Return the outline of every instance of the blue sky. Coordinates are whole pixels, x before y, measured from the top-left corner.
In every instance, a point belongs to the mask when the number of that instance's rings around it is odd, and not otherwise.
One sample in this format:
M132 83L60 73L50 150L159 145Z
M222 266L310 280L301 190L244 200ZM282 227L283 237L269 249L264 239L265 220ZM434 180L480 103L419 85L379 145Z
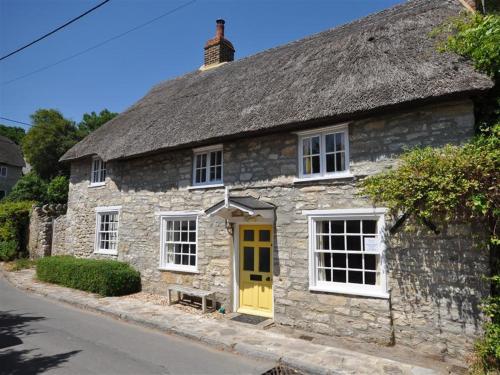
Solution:
M83 113L108 109L117 112L122 111L144 95L154 84L199 68L202 63L204 42L215 34L215 19L222 18L226 20L226 36L235 46L237 59L328 29L402 2L402 0L199 0L141 29L75 58L48 69L8 84L4 83L72 55L145 22L184 4L190 0L112 0L102 7L57 33L29 48L0 62L0 116L30 123L30 113L40 108L56 108L71 120L80 121ZM40 36L99 3L102 0L0 0L0 55L3 55ZM16 125L1 119L3 124Z

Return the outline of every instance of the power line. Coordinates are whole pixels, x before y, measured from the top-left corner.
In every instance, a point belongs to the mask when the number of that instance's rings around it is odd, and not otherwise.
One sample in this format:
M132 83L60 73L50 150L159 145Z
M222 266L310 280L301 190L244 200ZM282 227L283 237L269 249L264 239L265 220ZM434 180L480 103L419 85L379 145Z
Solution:
M16 123L24 125L31 127L33 126L33 125L20 121L15 120L3 117L0 117L0 119Z
M40 41L62 29L66 27L76 21L100 7L110 1L111 0L106 0L90 9L60 26L46 34L31 42L21 47L16 50L11 52L4 56L0 57L0 61L1 61L23 50Z
M100 47L110 42L120 38L130 33L146 26L164 17L172 14L196 2L198 0L192 0L188 2L175 8L133 28L114 36L86 49L83 50L53 63L45 66L26 74L22 75L10 80L2 82L2 85L6 85L16 81L27 77L55 66L79 56L84 54L90 51Z

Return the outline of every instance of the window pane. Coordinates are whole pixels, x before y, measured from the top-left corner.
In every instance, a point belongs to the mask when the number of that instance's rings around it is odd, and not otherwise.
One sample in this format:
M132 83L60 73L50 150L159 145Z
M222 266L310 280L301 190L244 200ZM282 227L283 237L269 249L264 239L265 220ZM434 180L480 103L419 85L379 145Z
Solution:
M320 152L320 137L318 136L311 138L311 150L313 155L315 154L319 154Z
M254 241L254 230L244 230L244 241Z
M243 270L248 271L254 271L254 248L252 247L244 247L244 255Z
M362 255L360 254L348 254L348 267L352 269L362 269Z
M303 155L306 156L311 154L311 142L310 138L306 138L302 140L303 150Z
M331 237L332 243L332 250L345 250L345 243L344 236L333 236Z
M270 230L260 230L259 233L259 240L262 242L269 242L271 240L270 235Z
M189 242L196 242L196 232L189 232Z
M344 133L339 133L335 134L336 151L343 151L344 149Z
M363 273L359 271L348 271L348 282L351 283L362 284L363 282Z
M378 233L377 232L377 221L373 220L363 220L363 233L372 234Z
M329 250L330 248L330 236L326 235L319 235L321 236L317 236L317 249L320 250Z
M320 156L313 156L312 159L312 173L320 173Z
M306 174L311 174L312 172L312 167L311 158L309 157L305 157L303 160L303 173Z
M361 237L359 236L347 236L347 250L361 250Z
M345 155L345 153L341 152L343 153L336 153L336 171L342 171L346 170Z
M372 285L376 285L376 273L372 272L366 272L365 275L365 284Z
M335 282L340 282L345 283L346 281L346 271L340 270L335 270L334 268L333 272L333 276L332 281Z
M325 136L326 153L333 152L335 151L335 134L329 134Z
M376 270L377 268L376 262L377 256L373 254L365 254L364 257L364 261L365 263L364 268L367 270Z
M270 272L271 256L270 248L266 247L262 247L260 248L259 249L259 272Z
M346 222L346 232L349 233L360 233L360 221L358 220L349 220L347 221Z
M323 233L329 233L329 221L317 221L316 224L316 231L318 234Z
M340 253L335 253L333 254L332 255L332 267L339 268L346 268L346 256L344 253L338 254Z
M344 233L344 222L343 220L341 221L331 221L331 233L336 233L340 234Z
M326 157L326 172L335 172L335 155L337 154L327 154Z
M192 266L196 266L196 256L192 255L190 257L190 265Z

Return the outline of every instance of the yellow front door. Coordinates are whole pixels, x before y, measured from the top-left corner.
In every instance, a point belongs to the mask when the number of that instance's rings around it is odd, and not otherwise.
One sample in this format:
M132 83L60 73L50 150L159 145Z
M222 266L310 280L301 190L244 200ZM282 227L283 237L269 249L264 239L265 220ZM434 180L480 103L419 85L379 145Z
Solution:
M272 263L273 258L272 243L272 226L264 225L240 225L239 242L239 257L240 269L239 286L240 290L239 295L239 307L238 312L269 317L272 317L273 302L272 291Z

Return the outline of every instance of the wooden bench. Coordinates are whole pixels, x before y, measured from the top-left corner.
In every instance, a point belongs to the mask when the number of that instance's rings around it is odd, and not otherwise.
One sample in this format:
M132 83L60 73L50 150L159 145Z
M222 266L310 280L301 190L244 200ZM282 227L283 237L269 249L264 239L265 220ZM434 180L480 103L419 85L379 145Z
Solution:
M171 305L172 303L171 292L177 292L177 301L181 301L181 294L186 295L193 296L201 298L202 302L202 312L205 313L207 309L207 299L210 299L212 302L212 307L215 311L216 301L215 296L215 292L207 291L199 289L178 285L169 285L167 289L168 297L168 304Z

